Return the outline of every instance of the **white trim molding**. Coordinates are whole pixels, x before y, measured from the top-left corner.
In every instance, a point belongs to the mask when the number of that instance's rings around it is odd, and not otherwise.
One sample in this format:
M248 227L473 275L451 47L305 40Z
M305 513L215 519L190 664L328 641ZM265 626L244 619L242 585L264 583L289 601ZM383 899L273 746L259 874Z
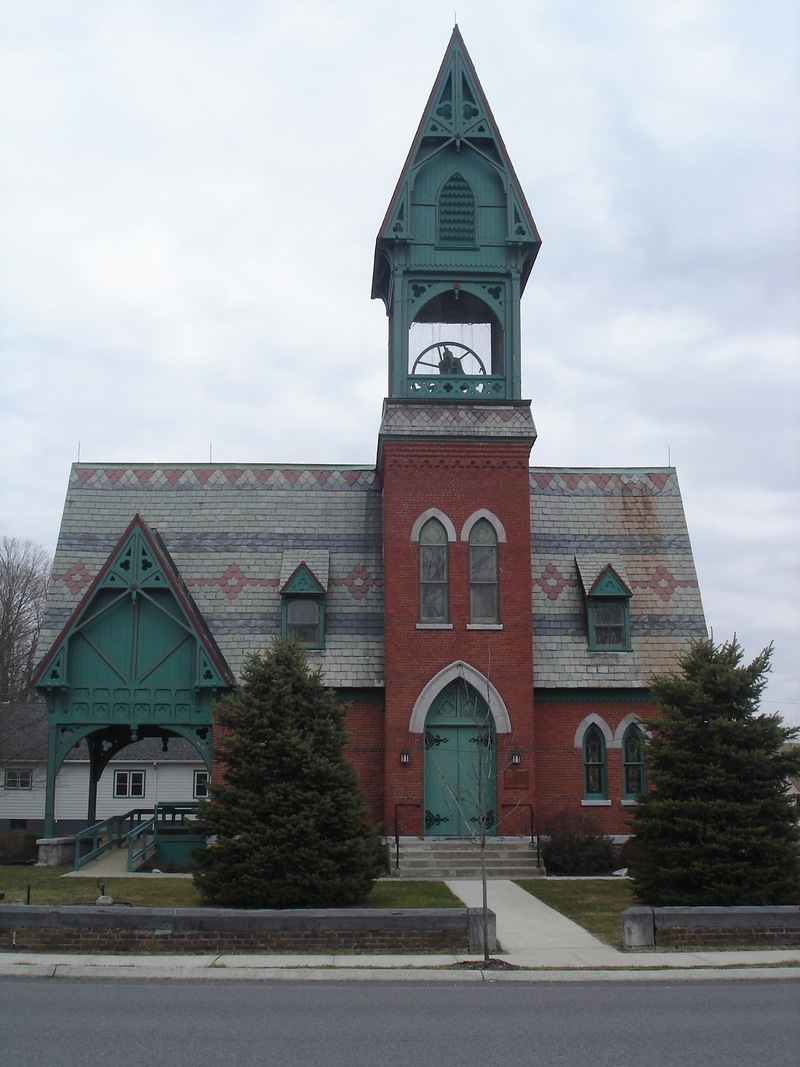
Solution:
M490 522L494 528L497 535L498 543L505 543L507 539L504 527L500 520L491 512L484 508L481 508L472 513L463 524L461 532L461 541L468 541L470 533L476 522L483 518Z
M510 717L505 703L497 690L488 678L465 661L457 660L441 670L426 684L418 696L411 714L409 724L409 733L423 733L427 714L436 696L453 681L463 680L473 688L486 700L498 734L506 734L511 733Z
M609 726L599 714L592 712L581 721L577 728L574 738L574 747L579 749L583 747L585 733L591 725L597 725L604 737L606 748L613 747L619 747L620 743L615 744L612 732Z
M445 528L449 542L454 542L457 538L455 527L452 522L445 513L436 508L429 508L416 519L412 527L410 540L418 543L422 527L429 519L434 518L438 520Z

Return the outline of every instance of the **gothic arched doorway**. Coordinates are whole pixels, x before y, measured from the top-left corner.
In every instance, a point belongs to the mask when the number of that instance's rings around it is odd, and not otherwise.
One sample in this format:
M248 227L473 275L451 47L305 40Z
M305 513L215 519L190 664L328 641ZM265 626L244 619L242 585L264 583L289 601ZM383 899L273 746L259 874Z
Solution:
M494 723L487 703L473 687L463 680L456 680L447 685L433 701L426 717L424 732L424 823L426 836L465 837L480 837L484 832L491 836L496 835L496 739Z

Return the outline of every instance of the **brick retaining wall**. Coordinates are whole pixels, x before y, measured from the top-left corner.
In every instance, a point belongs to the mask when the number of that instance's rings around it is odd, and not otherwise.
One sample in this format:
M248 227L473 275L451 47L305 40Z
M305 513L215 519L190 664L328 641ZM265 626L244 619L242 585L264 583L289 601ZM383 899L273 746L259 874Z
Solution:
M199 953L307 952L312 953L406 952L461 953L482 951L481 909L410 909L387 911L370 909L288 910L169 909L84 906L47 906L1 905L0 910L0 951L70 951L100 953L140 952ZM496 916L489 912L490 952L496 949Z
M656 948L742 947L779 948L800 946L800 906L775 906L771 907L739 906L735 907L667 907L660 908L638 907L627 909L622 915L623 947L627 950L646 950Z

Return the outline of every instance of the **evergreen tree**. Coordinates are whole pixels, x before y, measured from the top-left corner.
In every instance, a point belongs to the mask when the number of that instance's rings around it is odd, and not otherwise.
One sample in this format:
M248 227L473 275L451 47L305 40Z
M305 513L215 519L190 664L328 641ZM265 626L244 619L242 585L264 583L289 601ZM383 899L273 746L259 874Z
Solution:
M214 759L220 778L209 785L211 799L204 804L201 816L203 830L214 842L199 854L193 878L205 901L221 906L270 908L351 906L364 900L378 871L376 840L355 770L345 757L344 709L324 685L319 671L311 672L303 649L294 641L276 640L269 652L250 656L242 672L242 684L216 707Z
M655 677L650 690L659 715L645 723L651 734L646 746L647 774L651 790L640 798L631 824L635 837L630 868L638 901L651 905L717 906L795 904L800 900L800 836L796 813L786 793L787 776L800 772L800 751L781 747L798 735L798 729L785 729L779 715L758 715L759 699L770 667L771 645L747 665L742 665L743 651L735 639L716 647L711 639L698 640L679 661L682 673Z

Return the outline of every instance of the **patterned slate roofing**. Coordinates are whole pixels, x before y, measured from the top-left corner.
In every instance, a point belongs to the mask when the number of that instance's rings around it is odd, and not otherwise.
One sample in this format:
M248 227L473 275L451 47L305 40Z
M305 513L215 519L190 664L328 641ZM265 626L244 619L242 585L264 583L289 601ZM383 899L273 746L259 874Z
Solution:
M293 567L304 560L326 585L326 650L308 654L312 665L321 665L331 686L367 688L384 685L382 504L380 482L373 468L195 465L184 467L108 466L77 464L72 468L49 593L41 649L46 653L136 512L159 534L233 672L238 675L247 653L264 648L280 630L280 588ZM530 469L535 682L538 687L644 687L652 673L673 668L680 648L707 631L675 470L602 470L583 468ZM631 652L588 652L583 591L577 560L596 575L610 562L631 589ZM455 407L444 422L452 433ZM433 419L437 406L431 405L425 418ZM529 412L517 424L531 426Z
M76 464L72 467L50 588L41 648L48 648L102 566L131 517L137 512L161 537L233 672L238 676L247 653L263 649L280 630L280 591L283 561L295 558L318 566L326 583L326 651L308 653L312 665L321 664L330 685L380 686L383 681L383 636L381 495L375 471L367 468L191 465L186 467L106 466Z
M692 638L706 635L705 619L675 469L644 470L530 469L534 635L534 677L536 687L645 687L652 674L674 669L677 655ZM588 651L583 581L594 580L606 564L611 564L631 590L631 652Z
M459 437L467 435L471 438L507 440L511 438L534 441L536 433L530 409L530 401L509 401L501 403L484 403L477 405L423 401L395 400L385 399L380 434L381 439L397 437Z

